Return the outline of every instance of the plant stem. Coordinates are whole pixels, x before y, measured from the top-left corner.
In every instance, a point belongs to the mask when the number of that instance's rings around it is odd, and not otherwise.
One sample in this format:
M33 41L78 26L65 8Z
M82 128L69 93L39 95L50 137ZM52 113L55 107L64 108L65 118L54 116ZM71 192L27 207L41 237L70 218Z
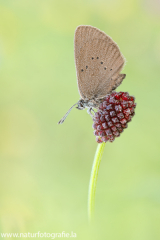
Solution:
M90 222L93 218L94 214L95 198L96 187L98 174L100 164L104 149L105 145L105 143L101 143L103 144L98 144L98 146L95 154L94 161L92 167L91 175L90 180L89 186L88 199L88 214L89 220Z

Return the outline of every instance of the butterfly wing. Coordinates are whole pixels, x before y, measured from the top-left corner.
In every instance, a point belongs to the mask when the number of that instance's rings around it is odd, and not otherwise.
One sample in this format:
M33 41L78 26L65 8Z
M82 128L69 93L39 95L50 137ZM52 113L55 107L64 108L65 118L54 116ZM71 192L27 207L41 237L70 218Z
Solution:
M125 74L120 74L125 62L124 58L121 53L116 43L108 36L103 32L94 27L90 26L78 26L75 32L75 61L77 74L78 86L79 92L82 98L82 99L86 99L101 98L105 96L118 86L122 81L125 78Z

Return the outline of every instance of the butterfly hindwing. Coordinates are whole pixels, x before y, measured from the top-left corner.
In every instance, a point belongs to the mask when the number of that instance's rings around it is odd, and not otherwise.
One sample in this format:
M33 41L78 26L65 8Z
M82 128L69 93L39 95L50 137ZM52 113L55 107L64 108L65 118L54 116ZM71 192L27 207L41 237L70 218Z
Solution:
M103 32L94 27L88 26L80 26L76 29L75 36L75 60L77 75L78 86L80 94L83 99L91 99L96 97L101 98L108 94L112 89L119 85L124 78L119 74L123 67L125 61L116 43L108 36Z

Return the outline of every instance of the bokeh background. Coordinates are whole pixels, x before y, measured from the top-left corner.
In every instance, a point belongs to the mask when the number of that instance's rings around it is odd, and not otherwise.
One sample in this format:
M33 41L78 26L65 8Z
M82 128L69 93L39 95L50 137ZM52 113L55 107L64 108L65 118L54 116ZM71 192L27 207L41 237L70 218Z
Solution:
M32 0L0 0L0 7L0 196L0 232L68 232L72 231L77 233L77 239L144 240L160 240L160 151L160 54L160 1L155 0ZM127 61L123 72L128 75L117 91L127 91L136 97L137 107L135 116L123 134L112 143L107 143L100 168L96 196L95 225L88 227L87 206L88 187L92 163L97 144L93 135L92 121L89 115L84 111L72 110L66 121L62 126L56 124L64 114L79 98L74 61L74 31L78 25L92 25L104 31L116 41Z

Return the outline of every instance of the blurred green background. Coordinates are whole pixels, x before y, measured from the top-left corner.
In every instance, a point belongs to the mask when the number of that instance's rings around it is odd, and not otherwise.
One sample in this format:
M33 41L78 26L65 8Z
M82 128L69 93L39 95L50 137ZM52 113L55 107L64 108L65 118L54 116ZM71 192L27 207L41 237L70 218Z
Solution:
M77 239L144 240L160 240L160 129L159 125L160 113L160 1L152 0L35 0L0 0L0 195L0 232L68 232L73 231L77 233ZM99 172L96 196L95 225L88 227L87 206L88 187L92 163L97 144L93 135L92 120L86 112L73 109L63 126L56 124L65 113L79 98L74 61L74 31L78 25L92 25L107 33L119 46L127 61L123 72L128 75L117 91L127 91L136 97L137 107L135 116L123 134L112 143L107 143Z

